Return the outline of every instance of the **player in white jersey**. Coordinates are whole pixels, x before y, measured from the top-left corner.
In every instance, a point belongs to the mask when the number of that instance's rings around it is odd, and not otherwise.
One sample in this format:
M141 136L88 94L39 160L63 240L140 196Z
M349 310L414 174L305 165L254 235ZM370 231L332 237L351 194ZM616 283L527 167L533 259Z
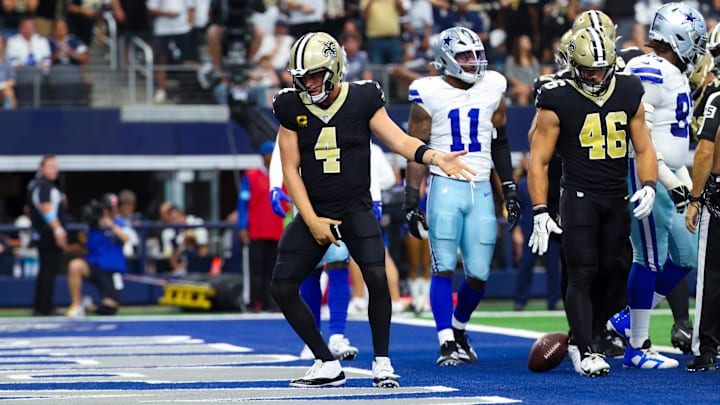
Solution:
M656 11L649 33L650 43L653 53L634 58L627 63L626 70L640 78L645 90L643 102L655 149L658 154L659 184L651 215L641 220L632 220L631 237L633 248L633 262L628 279L628 308L610 318L609 325L628 340L623 362L624 367L645 369L672 368L679 366L677 360L658 354L652 347L648 333L651 309L667 295L697 263L697 239L685 229L683 212L687 204L691 181L684 165L688 155L690 121L692 110L692 100L688 77L692 71L698 55L703 54L706 40L706 26L703 17L697 10L680 3L668 3ZM629 190L631 194L641 188L637 175L634 159L630 159Z
M349 341L344 335L350 298L349 272L348 267L350 256L349 250L343 241L339 240L339 247L331 243L326 253L318 264L314 272L309 275L300 286L300 294L306 302L315 316L316 324L320 329L322 292L321 283L321 275L324 269L327 275L327 301L330 314L328 347L335 358L339 360L354 360L358 353L358 348L350 345ZM388 164L381 148L377 145L371 143L371 176L370 191L377 220L382 216L381 188L389 182L394 182L394 172L387 173ZM286 214L281 201L292 202L282 188L283 178L278 142L276 141L270 164L269 171L271 198L270 202L274 212L284 218ZM315 357L306 344L299 356L303 359L311 359Z
M418 207L419 187L427 175L427 169L408 161L406 177L406 193L404 207L411 235L421 237L420 226L428 230L431 252L433 273L430 289L430 300L440 344L440 354L436 364L443 366L454 366L464 362L475 362L478 358L467 340L465 329L471 315L483 297L497 234L492 185L490 179L493 166L501 179L511 227L516 224L520 213L507 139L504 94L507 84L506 79L499 73L486 70L487 62L482 41L473 31L460 27L454 27L441 32L434 41L435 65L442 76L425 77L415 80L409 87L409 99L412 103L408 127L409 134L427 142L434 149L445 151L469 151L461 159L477 171L473 182L455 180L432 168L430 172L428 191L428 222ZM458 247L462 253L465 278L457 293L457 305L453 312L452 293L452 276L456 267Z

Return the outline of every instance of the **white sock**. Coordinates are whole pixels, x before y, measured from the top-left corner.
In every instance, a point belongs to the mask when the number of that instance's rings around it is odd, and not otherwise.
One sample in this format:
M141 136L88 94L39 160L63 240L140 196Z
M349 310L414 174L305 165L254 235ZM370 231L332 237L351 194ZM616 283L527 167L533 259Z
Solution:
M630 308L631 318L630 345L634 348L640 348L646 339L648 339L650 317L652 309L634 309Z
M454 315L453 314L452 321L452 327L454 328L463 330L466 329L466 326L468 322L461 322L456 319Z
M656 292L654 292L652 304L652 308L655 308L667 297Z
M452 329L444 329L442 330L437 332L438 338L441 345L448 341L454 341L454 335Z

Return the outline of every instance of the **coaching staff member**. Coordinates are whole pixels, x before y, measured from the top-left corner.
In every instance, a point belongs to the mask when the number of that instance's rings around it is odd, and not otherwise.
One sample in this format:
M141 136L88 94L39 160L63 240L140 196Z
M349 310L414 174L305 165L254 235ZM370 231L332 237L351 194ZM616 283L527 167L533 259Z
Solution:
M56 275L60 273L60 268L63 262L63 251L67 246L66 232L64 228L67 206L66 197L56 183L59 173L57 161L55 155L46 155L41 158L39 169L33 180L28 184L27 193L27 198L30 208L33 231L33 243L38 247L39 255L39 269L36 280L35 294L33 306L33 315L40 316L52 315L54 310L53 298Z

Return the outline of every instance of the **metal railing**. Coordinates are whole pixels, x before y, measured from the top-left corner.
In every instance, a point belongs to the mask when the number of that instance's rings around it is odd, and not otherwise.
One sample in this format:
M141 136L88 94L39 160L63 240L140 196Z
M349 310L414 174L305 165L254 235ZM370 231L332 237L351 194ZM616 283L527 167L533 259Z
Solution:
M137 75L140 74L145 78L145 104L152 104L152 98L154 85L153 81L154 61L152 48L144 41L138 37L132 37L129 52L129 86L128 90L129 100L129 104L133 105L137 103L136 93ZM142 56L142 62L138 57L139 52Z
M112 13L108 12L102 13L102 17L106 24L107 30L102 42L108 47L109 65L112 70L116 70L118 67L118 61L119 55L118 44L117 25Z

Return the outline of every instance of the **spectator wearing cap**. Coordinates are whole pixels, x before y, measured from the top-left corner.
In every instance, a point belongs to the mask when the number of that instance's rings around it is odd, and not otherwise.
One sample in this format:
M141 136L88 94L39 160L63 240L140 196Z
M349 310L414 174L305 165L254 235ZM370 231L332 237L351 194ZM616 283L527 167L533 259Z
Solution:
M83 208L83 219L89 227L86 239L87 254L83 257L71 260L68 265L67 278L71 303L65 315L71 318L85 317L86 312L94 312L100 315L112 315L116 314L120 301L120 293L123 288L122 274L126 272L127 265L123 250L123 246L129 238L124 229L124 222L115 216L117 209L118 200L116 195L109 193L104 195L100 201L94 200ZM85 278L98 288L101 298L99 305L84 307L82 301L82 285Z
M276 307L270 295L270 282L277 252L277 246L283 230L283 220L273 213L270 203L269 182L268 171L274 145L273 141L266 141L260 145L259 152L263 161L263 166L248 170L244 175L241 181L237 207L237 226L241 243L249 248L250 283L250 309L255 311L266 310L272 310Z

